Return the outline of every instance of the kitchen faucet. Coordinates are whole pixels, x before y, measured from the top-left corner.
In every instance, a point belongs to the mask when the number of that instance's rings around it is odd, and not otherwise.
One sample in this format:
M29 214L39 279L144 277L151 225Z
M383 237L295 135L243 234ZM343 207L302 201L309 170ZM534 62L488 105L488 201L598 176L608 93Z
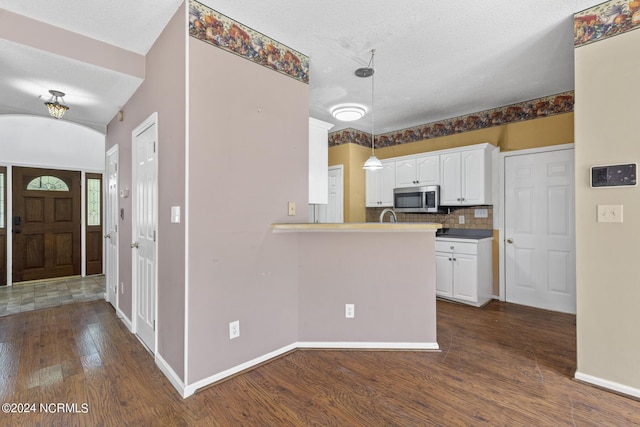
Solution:
M390 220L390 222L394 223L397 222L397 216L394 210L390 208L387 208L383 210L380 215L379 220L380 223L383 223L384 215L389 212L391 213Z

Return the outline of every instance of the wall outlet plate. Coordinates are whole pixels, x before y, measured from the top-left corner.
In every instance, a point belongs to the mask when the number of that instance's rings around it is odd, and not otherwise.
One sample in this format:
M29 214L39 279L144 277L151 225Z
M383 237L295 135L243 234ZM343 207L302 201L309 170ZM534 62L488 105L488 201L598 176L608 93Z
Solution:
M345 307L345 317L348 318L354 318L355 316L355 304L346 304Z
M296 214L296 203L293 201L289 201L288 204L288 215L291 216L295 216Z
M229 338L232 339L236 338L240 336L239 324L239 320L228 323L230 324L229 325Z

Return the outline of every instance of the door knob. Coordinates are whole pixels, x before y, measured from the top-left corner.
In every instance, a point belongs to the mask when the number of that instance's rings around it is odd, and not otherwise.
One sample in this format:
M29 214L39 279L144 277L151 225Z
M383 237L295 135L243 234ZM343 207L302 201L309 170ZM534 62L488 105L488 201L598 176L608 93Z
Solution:
M513 243L513 239L512 238L509 238L505 241L509 244L512 244Z
M135 249L139 248L139 243L137 242L131 243L131 248L137 248Z

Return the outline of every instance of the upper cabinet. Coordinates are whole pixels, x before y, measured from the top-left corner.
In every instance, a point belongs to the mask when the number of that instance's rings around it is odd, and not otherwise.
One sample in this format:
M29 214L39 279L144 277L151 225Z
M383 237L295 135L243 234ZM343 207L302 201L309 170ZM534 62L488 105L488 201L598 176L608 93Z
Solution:
M393 190L396 186L396 163L392 160L381 160L383 166L382 170L366 171L366 207L393 207Z
M492 203L492 188L493 172L492 165L500 149L488 143L484 143L452 149L440 150L422 154L391 158L382 160L384 168L378 171L366 171L366 207L393 207L393 189L399 187L409 187L427 185L440 185L440 206L463 206L484 205Z
M318 120L313 118L309 118L309 204L328 204L328 132L333 126L333 124Z
M424 155L400 160L396 160L396 187L406 187L426 185L437 185L440 181L440 155Z
M497 148L489 144L482 144L482 147L455 150L440 154L440 206L458 206L491 204L492 186L492 158Z

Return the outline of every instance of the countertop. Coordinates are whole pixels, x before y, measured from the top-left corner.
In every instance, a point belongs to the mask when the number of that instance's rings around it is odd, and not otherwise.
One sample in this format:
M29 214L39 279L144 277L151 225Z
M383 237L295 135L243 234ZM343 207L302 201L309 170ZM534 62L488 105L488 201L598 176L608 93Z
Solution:
M446 228L442 228L436 232L436 238L439 240L445 239L468 240L472 240L477 241L487 239L493 239L493 231L484 229L466 229Z
M438 229L442 228L442 224L438 223L393 223L387 222L383 223L375 222L369 222L365 223L288 223L272 224L272 228L273 232L433 232Z

